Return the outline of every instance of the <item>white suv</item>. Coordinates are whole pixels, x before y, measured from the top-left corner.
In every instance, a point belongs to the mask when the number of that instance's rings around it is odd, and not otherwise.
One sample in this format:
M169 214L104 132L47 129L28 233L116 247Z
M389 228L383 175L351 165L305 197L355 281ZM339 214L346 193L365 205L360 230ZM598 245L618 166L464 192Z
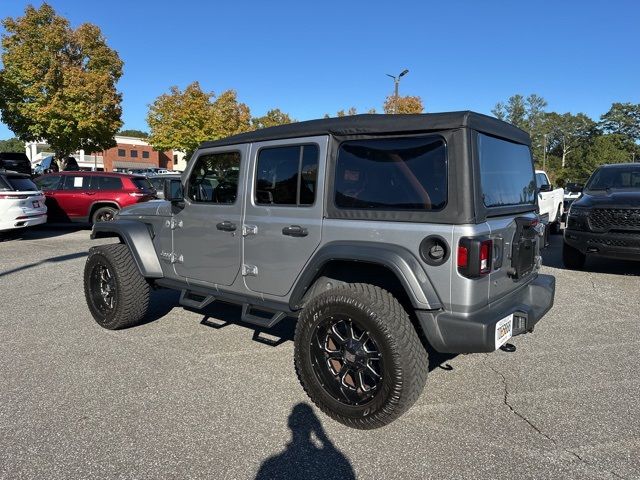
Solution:
M0 171L0 231L4 231L41 224L47 222L47 208L45 205L45 196L31 180L29 175L17 173L9 171Z

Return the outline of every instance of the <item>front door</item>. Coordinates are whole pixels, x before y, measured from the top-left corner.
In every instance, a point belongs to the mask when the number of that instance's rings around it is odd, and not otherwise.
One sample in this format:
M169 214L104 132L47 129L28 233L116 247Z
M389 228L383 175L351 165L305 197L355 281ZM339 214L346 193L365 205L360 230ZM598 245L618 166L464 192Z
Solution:
M249 147L245 145L226 149L217 148L200 152L198 156L189 162L194 162L184 189L184 206L178 209L173 218L173 258L176 274L183 277L209 283L228 286L232 284L240 271L241 262L242 208L244 189L244 168Z
M90 208L94 200L94 197L96 192L91 185L91 175L75 174L63 175L62 189L55 193L55 198L59 206L69 219L74 220L88 220Z
M301 270L318 246L321 238L323 211L324 167L327 152L328 136L303 139L280 140L253 144L251 150L251 167L247 183L244 248L245 284L252 291L278 296L285 296L292 287Z

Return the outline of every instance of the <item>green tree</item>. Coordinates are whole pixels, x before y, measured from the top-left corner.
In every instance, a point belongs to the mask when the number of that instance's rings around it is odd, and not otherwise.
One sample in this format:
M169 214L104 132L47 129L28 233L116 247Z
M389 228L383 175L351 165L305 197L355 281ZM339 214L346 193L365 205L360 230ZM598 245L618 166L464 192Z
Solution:
M0 152L25 152L25 143L19 139L14 137L10 139L4 140L0 140Z
M600 126L604 132L623 135L634 141L640 141L640 104L624 103L613 103L609 111L601 116Z
M150 128L149 142L158 150L164 150L175 149L185 151L188 158L202 141L213 140L250 130L251 126L249 108L244 104L238 103L236 92L231 90L224 92L216 100L213 92L204 92L198 82L193 82L182 91L176 86L171 87L169 93L160 95L150 106L147 117L147 122Z
M546 114L543 124L543 129L547 137L547 145L548 151L558 156L561 160L561 168L564 169L567 164L567 158L577 147L586 142L596 134L596 123L583 113L579 113L575 115L568 113L560 114L553 112Z
M146 138L149 136L148 132L143 131L135 129L124 129L126 130L122 130L117 134L119 135L132 137L141 138Z
M391 95L386 98L383 107L384 112L388 114L418 114L424 112L424 107L421 98L418 96L398 96L397 98L393 95Z
M295 122L289 115L276 108L268 111L264 116L252 118L251 122L252 128L256 129L267 128L269 127L287 124Z
M58 161L64 163L64 159L74 150L99 151L115 145L114 136L121 127L121 96L115 85L121 76L123 64L117 53L108 46L99 28L87 22L74 30L66 19L58 15L46 2L38 9L28 6L23 17L5 18L2 22L5 31L2 37L2 58L3 68L0 72L0 107L3 121L22 141L45 140L52 148Z
M594 136L589 143L580 148L577 156L580 161L570 162L567 167L567 173L570 178L579 181L585 181L593 172L597 167L603 164L614 163L622 163L632 161L634 153L637 151L637 146L629 138L624 135L618 134L607 134Z

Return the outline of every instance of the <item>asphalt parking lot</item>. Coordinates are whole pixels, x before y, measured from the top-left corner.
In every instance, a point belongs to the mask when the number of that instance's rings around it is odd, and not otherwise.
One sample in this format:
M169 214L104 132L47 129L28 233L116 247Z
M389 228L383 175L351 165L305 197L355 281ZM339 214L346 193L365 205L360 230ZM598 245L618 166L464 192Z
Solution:
M587 272L564 271L560 261L561 236L553 236L545 255L543 271L557 276L556 304L532 334L513 339L518 351L436 358L424 393L410 412L384 429L362 432L340 426L311 406L293 371L293 321L284 321L265 344L265 335L237 322L239 308L214 304L205 315L177 307L177 293L154 291L153 322L117 333L99 328L88 312L82 291L82 269L90 243L88 229L48 228L29 231L0 243L0 478L84 478L205 478L209 479L324 478L521 478L640 479L640 264L611 261L588 261Z

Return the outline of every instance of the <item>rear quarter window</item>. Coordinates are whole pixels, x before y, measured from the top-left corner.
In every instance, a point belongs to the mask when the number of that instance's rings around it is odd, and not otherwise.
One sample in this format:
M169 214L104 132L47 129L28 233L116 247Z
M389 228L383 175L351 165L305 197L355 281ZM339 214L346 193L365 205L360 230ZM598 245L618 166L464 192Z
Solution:
M447 158L445 141L440 137L431 136L347 141L340 144L336 165L335 190L335 206L345 209L438 211L443 209L447 202Z
M147 178L145 177L136 177L131 179L132 183L140 190L152 190L153 188L151 184Z
M116 177L93 177L92 187L93 189L102 190L122 190L122 182L120 178Z

